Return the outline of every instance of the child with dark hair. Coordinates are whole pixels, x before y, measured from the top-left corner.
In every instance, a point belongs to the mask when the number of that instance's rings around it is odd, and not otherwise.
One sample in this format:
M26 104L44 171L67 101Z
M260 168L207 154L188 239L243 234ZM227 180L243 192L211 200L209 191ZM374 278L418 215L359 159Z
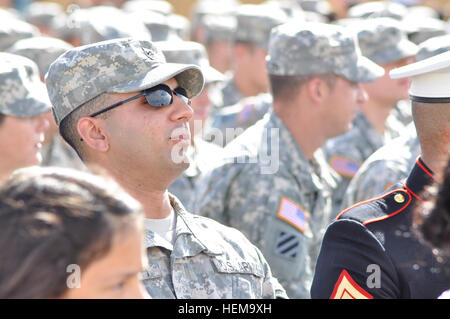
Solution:
M145 264L146 257L143 242L143 217L140 205L111 180L90 174L69 169L32 167L16 171L0 188L0 298L143 298L146 293L138 277Z

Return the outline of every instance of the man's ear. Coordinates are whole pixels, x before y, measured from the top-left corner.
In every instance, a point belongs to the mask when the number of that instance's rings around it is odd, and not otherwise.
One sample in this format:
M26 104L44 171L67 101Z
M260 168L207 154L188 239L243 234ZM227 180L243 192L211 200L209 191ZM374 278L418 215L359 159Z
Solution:
M317 77L313 77L308 81L307 86L307 88L310 99L316 104L321 104L326 97L328 96L330 89L325 81Z
M95 118L87 117L83 117L78 121L77 128L78 132L81 138L88 146L94 150L102 152L107 152L110 146L109 141L109 136L105 127L104 123L100 120Z

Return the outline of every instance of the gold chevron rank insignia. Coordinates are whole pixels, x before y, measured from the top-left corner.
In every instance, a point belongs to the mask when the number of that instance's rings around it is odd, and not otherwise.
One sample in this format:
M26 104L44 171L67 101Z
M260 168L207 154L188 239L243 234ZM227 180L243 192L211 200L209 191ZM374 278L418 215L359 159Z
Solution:
M357 284L346 270L343 270L340 275L338 280L335 285L333 292L330 299L373 299L373 296L363 289Z

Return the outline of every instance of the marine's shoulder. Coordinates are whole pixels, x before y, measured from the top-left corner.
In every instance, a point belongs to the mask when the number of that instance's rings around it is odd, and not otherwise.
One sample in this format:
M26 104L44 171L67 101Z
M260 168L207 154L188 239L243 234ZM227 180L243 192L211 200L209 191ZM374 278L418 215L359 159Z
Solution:
M401 184L397 184L381 196L357 203L341 212L336 218L336 220L355 220L366 226L366 225L389 219L405 210L411 203L413 198L402 186Z

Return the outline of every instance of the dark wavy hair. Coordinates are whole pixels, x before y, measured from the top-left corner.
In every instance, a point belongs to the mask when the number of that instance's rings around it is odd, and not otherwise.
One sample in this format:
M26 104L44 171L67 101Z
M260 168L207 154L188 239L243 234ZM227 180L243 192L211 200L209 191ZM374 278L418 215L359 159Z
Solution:
M108 252L114 238L136 223L136 218L142 218L141 206L112 181L89 173L77 171L71 169L34 167L16 171L0 188L0 298L59 298L68 290L67 279L70 274L67 270L68 266L75 264L82 269Z

